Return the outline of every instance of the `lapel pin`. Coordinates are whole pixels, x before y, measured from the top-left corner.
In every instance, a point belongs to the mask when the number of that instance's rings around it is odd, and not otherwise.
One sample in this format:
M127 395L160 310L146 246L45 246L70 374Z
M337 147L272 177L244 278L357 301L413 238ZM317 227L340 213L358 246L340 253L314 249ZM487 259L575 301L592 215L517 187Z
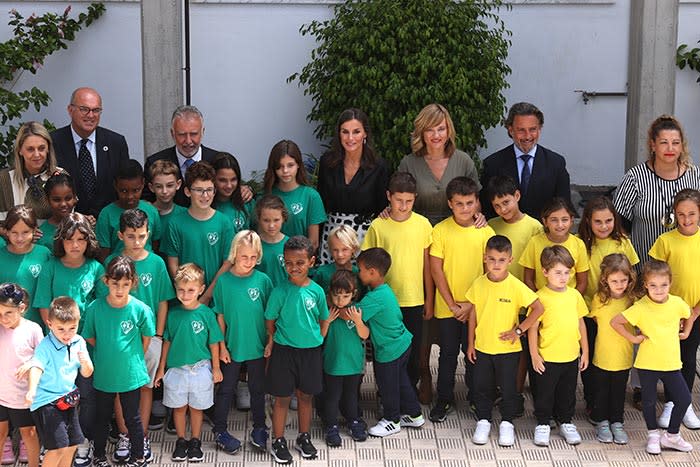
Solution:
M106 146L103 146L102 150L106 152L107 150L108 152L108 146L104 145Z

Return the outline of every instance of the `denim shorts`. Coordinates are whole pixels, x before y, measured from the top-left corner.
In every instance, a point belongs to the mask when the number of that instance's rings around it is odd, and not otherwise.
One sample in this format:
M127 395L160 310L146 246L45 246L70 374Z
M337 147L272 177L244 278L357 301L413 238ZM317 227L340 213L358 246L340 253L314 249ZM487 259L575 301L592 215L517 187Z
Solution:
M214 386L210 360L203 360L192 365L168 369L163 379L163 405L170 408L180 408L186 406L199 410L205 410L213 405Z

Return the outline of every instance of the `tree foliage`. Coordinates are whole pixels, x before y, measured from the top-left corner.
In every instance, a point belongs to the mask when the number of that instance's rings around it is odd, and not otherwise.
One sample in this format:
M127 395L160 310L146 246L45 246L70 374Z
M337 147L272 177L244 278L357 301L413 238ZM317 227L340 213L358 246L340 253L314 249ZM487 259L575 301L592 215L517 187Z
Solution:
M72 41L79 30L90 25L104 13L106 7L101 3L91 3L86 13L80 13L76 19L69 17L71 9L69 5L62 14L46 13L40 16L33 14L26 19L16 10L11 10L8 24L13 30L13 37L0 44L0 124L4 127L0 135L0 166L5 165L7 156L12 152L17 127L7 123L18 120L31 107L38 111L52 100L46 92L35 87L27 90L16 91L13 89L22 71L28 71L35 75L47 57L58 50L67 48L67 42ZM44 125L48 128L54 128L50 122L44 119Z
M688 44L681 44L677 50L676 63L679 68L683 69L687 66L692 70L700 73L700 48L696 47L692 49L688 49ZM700 84L700 77L695 81ZM700 41L698 41L699 45Z
M506 79L511 70L505 62L510 44L510 33L497 13L503 2L480 0L355 0L336 5L333 18L325 21L314 21L301 27L300 34L314 36L318 46L311 52L311 60L301 71L290 76L288 82L298 80L314 103L307 120L318 123L314 135L323 140L332 136L339 112L349 107L359 107L369 115L376 147L383 156L396 165L402 156L410 152L410 134L415 116L425 105L435 102L445 105L453 118L460 148L474 155L477 149L485 144L485 130L500 123L505 110L505 99L501 91L509 86Z

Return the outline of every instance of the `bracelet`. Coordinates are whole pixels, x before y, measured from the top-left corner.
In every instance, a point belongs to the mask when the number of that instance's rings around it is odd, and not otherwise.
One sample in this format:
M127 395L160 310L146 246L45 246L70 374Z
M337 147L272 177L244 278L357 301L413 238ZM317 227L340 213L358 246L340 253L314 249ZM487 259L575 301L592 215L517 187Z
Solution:
M163 335L159 334L154 334L155 335L152 337L157 337L162 339L163 337Z

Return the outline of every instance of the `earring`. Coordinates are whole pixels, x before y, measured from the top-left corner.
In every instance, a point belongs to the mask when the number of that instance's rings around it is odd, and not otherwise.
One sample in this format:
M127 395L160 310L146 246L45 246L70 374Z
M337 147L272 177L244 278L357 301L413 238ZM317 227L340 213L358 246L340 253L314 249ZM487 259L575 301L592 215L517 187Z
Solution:
M363 145L366 145L367 139L365 136L363 139Z

